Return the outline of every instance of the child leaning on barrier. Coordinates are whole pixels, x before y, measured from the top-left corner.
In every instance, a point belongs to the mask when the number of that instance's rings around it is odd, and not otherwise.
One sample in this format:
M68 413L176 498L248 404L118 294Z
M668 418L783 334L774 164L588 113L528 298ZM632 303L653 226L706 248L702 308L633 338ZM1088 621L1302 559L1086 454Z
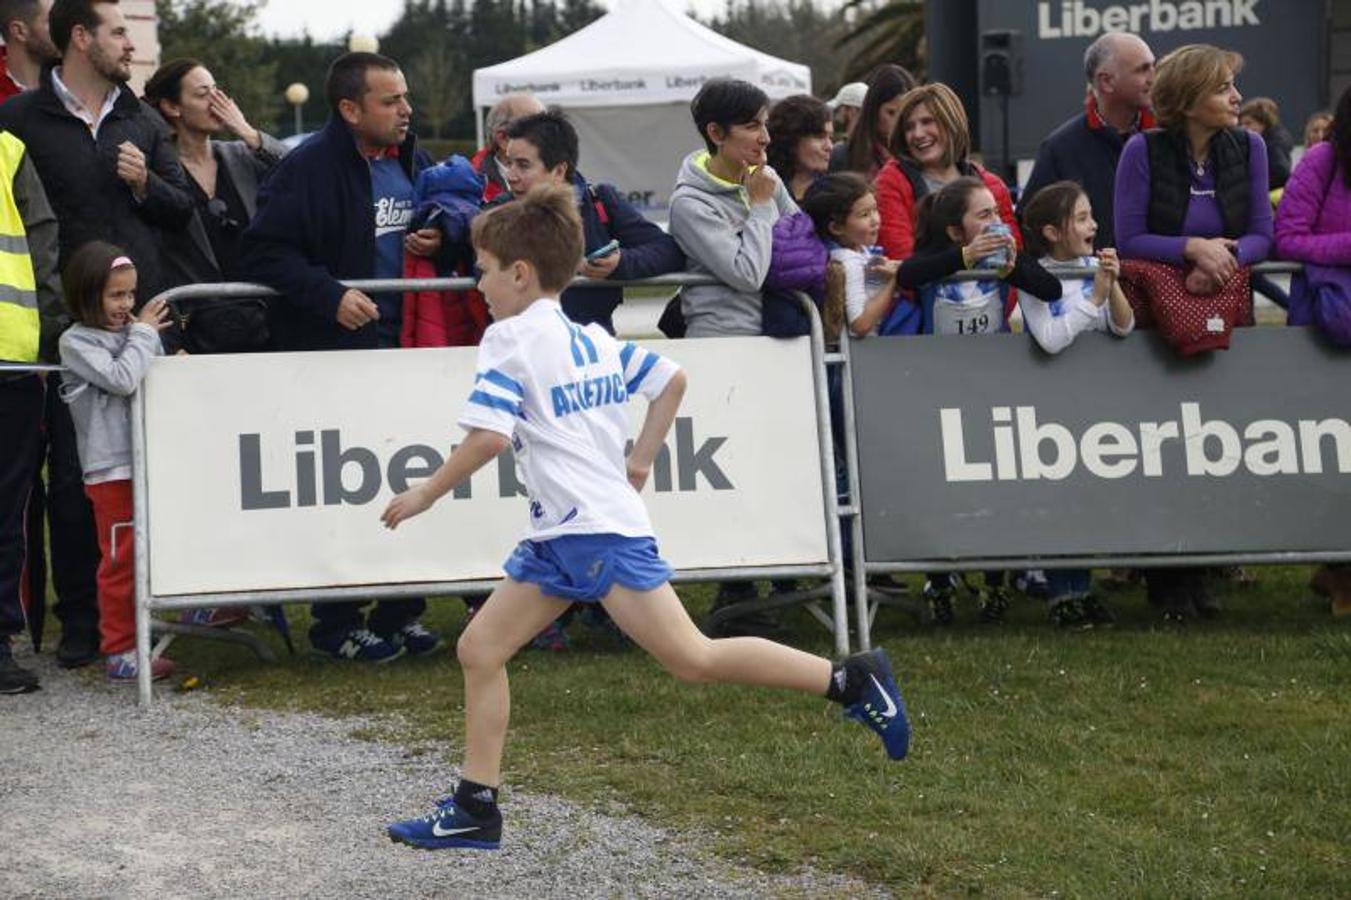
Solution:
M1061 284L1030 256L1018 252L1017 241L1002 221L994 195L980 178L964 175L925 197L919 203L915 257L936 263L934 273L918 292L918 303L899 304L879 329L881 334L977 335L1008 331L1010 284L1047 302L1061 299ZM941 280L962 269L988 270L991 277L973 281ZM988 243L976 244L981 237L996 237L1001 245L995 252L983 252Z
M1077 182L1061 181L1042 188L1024 206L1023 219L1024 241L1029 253L1041 257L1040 265L1053 274L1069 269L1086 268L1097 270L1093 277L1061 277L1062 295L1058 301L1042 302L1034 298L1023 298L1020 305L1026 329L1043 349L1052 354L1060 352L1085 331L1109 332L1118 336L1128 335L1135 325L1133 312L1119 284L1120 264L1115 249L1108 248L1094 253L1093 241L1098 229L1087 194Z
M1009 284L1046 301L1060 300L1062 284L1029 256L1018 252L1017 241L1001 220L997 200L982 178L964 175L925 197L919 202L915 260L934 265L934 276L920 287L917 302L899 303L882 325L880 334L983 335L1009 331ZM947 572L929 573L923 592L933 622L942 626L955 620L954 599L962 580ZM1009 603L1004 571L987 571L984 589L976 592L980 620L987 622L1002 622ZM939 280L962 269L990 270L990 277L974 281ZM991 238L997 249L989 250Z
M860 338L878 333L879 326L897 305L897 288L914 288L964 268L966 259L975 260L1001 249L1007 241L1001 236L983 232L957 255L938 254L899 261L888 259L876 245L880 224L876 198L868 182L859 174L844 172L824 176L811 185L802 199L802 211L812 219L817 234L830 250L826 281L825 316L828 332L835 322L847 322L851 337Z
M647 349L614 340L599 324L580 326L566 318L558 298L583 256L582 228L573 192L565 187L540 184L512 203L482 214L472 226L481 289L496 319L480 344L476 381L458 423L468 432L435 475L391 500L381 519L392 530L423 511L507 448L514 445L529 495L530 531L504 564L506 576L462 634L456 652L464 675L465 757L459 786L428 815L390 825L390 839L422 848L498 848L503 822L497 803L511 699L505 665L519 649L574 602L602 605L621 629L674 675L691 682L744 684L791 689L832 699L880 736L890 758L902 759L908 751L910 726L885 653L875 649L838 663L759 638L709 639L696 628L669 582L671 568L662 560L640 491L676 416L687 381L679 366ZM628 424L624 404L635 393L649 400L646 418L626 455Z
M1115 250L1108 247L1094 253L1093 243L1098 227L1093 217L1090 200L1079 183L1061 180L1040 190L1025 205L1023 215L1024 243L1030 254L1041 256L1041 265L1052 273L1079 268L1095 269L1093 277L1062 275L1062 299L1048 303L1025 295L1019 300L1025 326L1039 346L1051 354L1059 353L1085 331L1108 332L1122 338L1134 328L1134 314L1117 280L1121 269ZM1062 627L1111 623L1111 612L1091 593L1091 572L1085 569L1047 571L1049 613L1052 623Z
M169 326L167 305L156 298L134 313L138 270L121 249L100 241L86 243L70 259L62 276L65 299L75 323L59 339L60 360L68 371L62 382L61 398L71 409L86 492L93 507L102 558L96 575L101 645L109 681L130 683L136 680L134 579L132 521L132 451L130 399L144 379L153 358L164 353L159 333ZM152 678L159 680L173 673L173 662L161 657L152 663Z

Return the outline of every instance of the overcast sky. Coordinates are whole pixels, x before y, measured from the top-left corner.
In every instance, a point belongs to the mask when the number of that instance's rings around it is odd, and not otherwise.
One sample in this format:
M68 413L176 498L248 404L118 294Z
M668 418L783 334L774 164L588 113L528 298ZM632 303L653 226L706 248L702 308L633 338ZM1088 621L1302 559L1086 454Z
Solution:
M350 29L357 33L378 35L388 29L403 8L403 0L364 0L360 3L336 3L332 0L270 0L257 18L264 34L291 37L300 36L305 29L318 41L345 34ZM721 0L685 0L680 4L683 8L694 7L704 16L721 8ZM603 6L612 6L611 0L597 0Z

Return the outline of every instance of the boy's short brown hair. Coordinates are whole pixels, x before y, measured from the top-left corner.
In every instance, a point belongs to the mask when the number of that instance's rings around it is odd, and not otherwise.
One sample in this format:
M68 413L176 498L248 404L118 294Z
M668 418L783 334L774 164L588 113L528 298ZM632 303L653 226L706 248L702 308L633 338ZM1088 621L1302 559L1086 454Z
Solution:
M541 184L532 188L522 197L479 215L472 223L471 238L474 248L489 253L504 267L518 261L526 261L535 269L541 288L551 292L560 291L570 283L582 258L584 245L582 225L572 187Z

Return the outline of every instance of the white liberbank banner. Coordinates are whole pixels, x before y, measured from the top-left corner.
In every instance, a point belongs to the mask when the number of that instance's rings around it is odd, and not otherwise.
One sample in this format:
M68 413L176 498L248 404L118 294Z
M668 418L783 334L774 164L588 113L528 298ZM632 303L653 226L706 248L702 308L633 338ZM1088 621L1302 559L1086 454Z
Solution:
M144 385L151 591L158 596L236 591L477 580L501 577L501 564L528 527L528 504L509 453L483 469L464 488L392 533L378 519L392 495L430 474L464 433L454 424L472 388L475 348L162 358L156 361ZM729 338L651 343L652 348L678 361L691 376L686 400L644 494L663 555L677 570L810 564L828 560L809 341ZM629 406L635 435L647 405L638 398Z

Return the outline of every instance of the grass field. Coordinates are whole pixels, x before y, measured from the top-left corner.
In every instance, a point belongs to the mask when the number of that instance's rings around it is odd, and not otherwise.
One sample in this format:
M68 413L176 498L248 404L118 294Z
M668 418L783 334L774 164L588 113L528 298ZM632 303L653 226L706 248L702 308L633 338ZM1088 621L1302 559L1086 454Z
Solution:
M1115 628L1064 633L1047 626L1041 604L1020 599L1004 627L961 623L949 630L925 629L900 610L883 609L874 636L891 654L916 727L912 756L902 764L888 763L874 737L822 701L766 691L677 685L640 654L576 623L571 653L526 652L512 664L513 728L506 759L508 819L511 789L554 793L609 809L615 803L664 826L698 828L724 854L773 871L805 865L851 873L906 895L1351 897L1351 619L1334 619L1308 594L1306 568L1261 569L1256 587L1222 591L1227 613L1217 622L1165 628L1137 590L1109 597L1122 619ZM386 730L368 738L440 745L448 763L458 761L462 696L459 671L449 655L373 669L300 657L265 667L239 649L185 641L172 654L224 703L398 717ZM792 643L827 654L827 635L803 612L788 615ZM428 623L457 633L463 608L453 601L434 603ZM696 614L709 603L706 587L682 591ZM302 647L305 612L291 608Z

